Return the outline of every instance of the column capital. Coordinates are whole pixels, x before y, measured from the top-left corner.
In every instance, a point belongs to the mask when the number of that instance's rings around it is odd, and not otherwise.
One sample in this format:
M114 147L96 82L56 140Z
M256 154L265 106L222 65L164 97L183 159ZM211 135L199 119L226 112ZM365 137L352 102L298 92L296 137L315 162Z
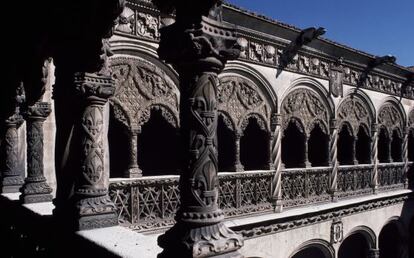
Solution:
M52 110L51 108L51 104L47 102L37 102L33 105L28 107L24 114L26 119L37 120L45 120L50 114Z
M97 73L90 73L80 72L75 74L74 82L77 90L79 94L80 94L85 98L95 98L100 99L105 102L110 97L114 94L115 90L115 82L110 76L95 74Z
M277 127L275 126L281 126L282 122L282 118L281 114L276 113L272 113L271 116L271 126L273 130Z
M378 132L379 128L379 124L377 123L372 123L371 128L372 132L375 132L373 133Z
M330 121L330 126L331 130L338 129L339 123L339 122L336 118L332 118Z

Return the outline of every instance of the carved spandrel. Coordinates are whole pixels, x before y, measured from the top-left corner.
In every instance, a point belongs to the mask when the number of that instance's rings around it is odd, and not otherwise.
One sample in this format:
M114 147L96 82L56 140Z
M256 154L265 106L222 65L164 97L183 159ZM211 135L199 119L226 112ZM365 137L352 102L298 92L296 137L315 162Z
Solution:
M290 122L295 122L300 121L301 126L297 127L300 129L303 124L307 136L315 125L316 124L321 123L321 129L325 131L326 134L328 134L327 130L329 122L329 113L326 107L318 95L312 91L308 89L297 89L290 93L286 98L282 104L281 112L283 119L283 127L285 130Z
M355 98L348 98L342 102L339 108L338 115L339 123L347 122L350 124L355 135L357 135L361 124L365 126L365 128L370 128L372 118L371 117L367 107L364 102L362 102L359 98L353 97Z
M222 78L218 88L218 109L226 112L231 118L234 124L240 129L248 116L254 113L259 114L261 122L264 118L266 122L270 117L270 107L265 98L257 87L250 81L241 77L231 76L226 76ZM267 129L267 124L265 121L265 126Z
M390 103L386 103L381 107L379 112L378 113L378 123L384 126L387 130L389 135L392 135L392 131L397 128L400 132L402 132L404 127L404 121L399 110L398 110L396 106Z
M161 109L163 115L172 126L177 127L179 123L178 109L179 101L179 93L173 81L168 77L164 71L153 64L145 60L137 58L132 58L116 57L112 59L112 67L115 80L116 88L115 94L111 101L118 107L116 109L124 111L116 113L116 118L122 122L127 119L120 115L126 115L129 122L127 126L139 126L148 121L151 109L154 108Z

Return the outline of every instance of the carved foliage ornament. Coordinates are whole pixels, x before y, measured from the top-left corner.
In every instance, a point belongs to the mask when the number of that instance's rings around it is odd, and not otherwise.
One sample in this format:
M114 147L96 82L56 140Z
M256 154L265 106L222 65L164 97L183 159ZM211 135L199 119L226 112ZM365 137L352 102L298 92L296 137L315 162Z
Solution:
M386 128L388 132L388 135L392 135L392 133L394 129L398 129L400 131L398 132L403 132L404 125L403 118L400 111L398 110L396 106L391 103L385 103L381 108L378 114L378 122Z
M315 124L322 124L321 128L324 132L324 133L328 134L327 130L329 122L329 113L327 108L323 102L318 94L309 89L300 88L293 91L286 97L282 104L282 109L281 111L283 119L283 127L285 131L291 121L296 122L299 120L303 125L305 130L305 134L309 135Z
M252 82L241 77L233 76L228 76L221 78L221 82L218 88L218 108L228 114L232 120L233 124L237 124L237 129L242 131L247 126L248 118L255 117L263 130L267 131L268 126L266 121L269 121L270 117L271 109L265 98L256 85Z
M365 104L361 99L355 97L353 98L348 98L342 102L339 108L338 115L339 123L341 124L347 121L351 125L354 136L358 134L359 127L362 123L366 128L370 128L371 122L371 117L367 108Z
M115 94L111 101L115 105L114 110L115 118L124 124L128 123L130 128L140 126L149 120L150 113L151 109L155 107L161 110L164 117L172 126L177 127L179 124L178 107L179 103L179 93L172 80L167 76L165 72L153 64L145 60L138 58L131 58L117 57L112 60L112 68L116 85L116 89Z

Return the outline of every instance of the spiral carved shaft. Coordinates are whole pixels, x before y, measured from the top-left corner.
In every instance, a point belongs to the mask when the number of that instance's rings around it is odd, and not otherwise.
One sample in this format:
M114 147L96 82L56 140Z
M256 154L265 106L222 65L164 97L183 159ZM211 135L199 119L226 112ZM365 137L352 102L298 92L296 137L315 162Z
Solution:
M371 151L372 155L373 168L372 172L371 181L372 187L376 188L378 185L378 132L376 129L373 133L372 147Z
M403 180L404 178L404 183L408 183L408 179L407 176L409 167L408 164L408 138L409 132L408 134L408 129L406 129L404 135L402 151L403 151L402 153L404 165L404 169L403 171L404 175Z
M332 132L330 144L330 158L332 165L332 167L330 179L330 187L331 193L334 193L337 189L337 181L338 169L339 165L337 157L337 151L338 133L338 129L336 128L332 128Z
M282 134L281 126L279 123L274 130L274 135L272 145L272 149L271 156L275 170L275 174L272 181L272 197L276 200L280 200L282 197L282 181L281 177L282 169L281 150Z

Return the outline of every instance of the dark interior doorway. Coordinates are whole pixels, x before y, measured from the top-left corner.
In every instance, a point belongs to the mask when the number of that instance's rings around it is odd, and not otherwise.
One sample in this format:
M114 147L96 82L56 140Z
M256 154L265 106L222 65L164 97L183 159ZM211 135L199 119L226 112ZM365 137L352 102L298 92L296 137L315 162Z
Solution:
M409 134L408 141L408 157L409 161L414 161L414 129L411 129Z
M340 165L348 165L353 164L353 158L354 158L352 154L353 152L353 143L354 139L351 132L349 127L345 125L343 125L339 133L338 138L338 143L337 147L338 155L338 161Z
M396 128L393 132L391 144L391 155L393 162L401 162L402 160L402 144L403 142L401 137Z
M384 127L381 127L379 133L378 138L378 142L377 146L378 150L378 159L380 163L388 163L390 162L389 151L390 146L389 145L389 137L387 131Z
M108 133L108 138L110 165L110 178L116 178L123 177L125 172L128 168L129 162L129 137L128 132L126 126L117 121L111 113L109 124Z
M356 146L356 157L358 161L359 164L370 164L371 162L371 139L363 126L360 126L358 132Z
M257 122L256 118L249 118L248 125L244 131L240 141L240 150L241 162L245 169L246 170L259 170L266 169L267 164L269 159L269 139L268 132L261 129Z
M324 253L321 249L315 246L310 246L303 249L294 255L292 258L331 258Z
M218 119L217 135L218 143L218 171L223 172L231 171L234 167L235 161L235 139L234 132L226 126L222 116L220 115Z
M305 159L305 136L299 129L297 124L291 121L288 126L284 132L284 136L282 140L282 161L285 165L286 168L292 168L305 167L304 161Z
M328 165L329 155L329 136L325 134L322 130L319 125L316 125L311 132L310 135L308 142L308 155L309 161L312 165L312 167L322 166L326 166Z
M160 110L151 109L151 115L149 121L142 126L142 130L138 137L138 163L143 172L143 176L166 175L172 175L179 174L180 154L178 131L169 123L165 119L162 115Z
M365 236L361 233L357 232L357 233L352 234L346 238L345 239L342 243L339 249L338 256L338 258L366 258L369 250L370 248L369 244Z
M396 223L388 223L388 224L384 226L380 233L379 238L379 242L380 258L388 258L393 257L397 258L402 257L407 257L406 251L402 245L403 241L402 236L401 236Z

